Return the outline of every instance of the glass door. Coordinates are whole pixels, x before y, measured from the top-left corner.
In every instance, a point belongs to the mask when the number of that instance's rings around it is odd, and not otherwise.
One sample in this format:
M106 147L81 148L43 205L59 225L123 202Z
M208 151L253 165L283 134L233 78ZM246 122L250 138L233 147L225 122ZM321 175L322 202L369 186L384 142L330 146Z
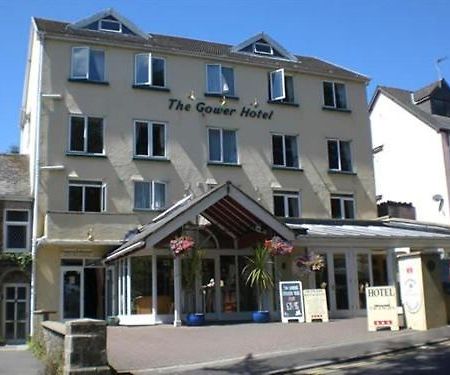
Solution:
M62 319L80 319L83 315L83 298L82 293L84 286L84 281L82 275L83 271L83 267L63 267L62 270Z
M331 253L333 265L332 269L333 273L332 284L331 288L332 292L331 301L332 305L331 308L337 312L341 312L349 309L350 304L349 297L349 284L348 261L346 253L336 253L332 254Z
M358 251L353 254L353 260L355 267L356 274L355 285L356 293L354 307L357 310L366 310L366 300L365 291L367 287L373 285L372 266L372 262L371 255L369 251Z
M25 342L27 336L28 316L28 284L5 284L3 293L4 297L4 330L3 330L5 338L9 343L20 343Z

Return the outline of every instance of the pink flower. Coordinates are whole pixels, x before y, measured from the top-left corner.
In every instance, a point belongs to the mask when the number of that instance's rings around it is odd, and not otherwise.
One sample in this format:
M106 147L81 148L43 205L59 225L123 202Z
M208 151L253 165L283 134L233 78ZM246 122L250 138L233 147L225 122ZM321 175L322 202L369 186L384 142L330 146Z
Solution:
M183 254L189 251L193 248L195 243L191 236L181 236L181 237L174 238L176 239L170 241L170 248L172 251L175 257Z
M277 255L289 255L293 250L293 245L277 236L275 236L270 240L266 240L264 243L264 247L269 251L270 255L274 256Z

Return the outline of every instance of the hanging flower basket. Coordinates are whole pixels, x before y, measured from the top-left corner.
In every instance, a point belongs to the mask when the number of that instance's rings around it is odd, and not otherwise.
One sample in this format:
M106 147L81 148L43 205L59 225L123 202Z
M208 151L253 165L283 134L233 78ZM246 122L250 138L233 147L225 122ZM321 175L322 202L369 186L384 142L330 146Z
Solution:
M195 243L192 237L188 236L180 236L170 241L170 248L173 253L175 257L188 253L193 248Z
M299 257L295 260L295 264L298 268L300 272L308 273L311 272L320 271L325 267L325 263L324 258L323 256L319 254L310 253Z
M279 237L278 236L274 236L271 240L267 240L264 242L264 246L269 252L271 256L282 255L288 255L292 252L294 247L289 242L285 241Z

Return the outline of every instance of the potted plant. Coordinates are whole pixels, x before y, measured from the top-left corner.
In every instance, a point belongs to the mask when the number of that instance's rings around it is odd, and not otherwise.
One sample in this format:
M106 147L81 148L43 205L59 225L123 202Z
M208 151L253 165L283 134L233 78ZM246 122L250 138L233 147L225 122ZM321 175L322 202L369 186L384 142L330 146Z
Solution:
M187 296L188 310L195 311L196 305L196 289L195 287L197 275L199 275L201 270L201 262L203 254L201 250L195 248L195 242L191 236L180 236L170 241L170 248L174 256L174 257L185 256L182 269L184 285ZM186 316L186 324L192 326L198 326L204 324L204 313L194 312L189 312Z
M196 299L196 280L198 275L200 275L203 255L203 251L198 249L193 248L190 255L185 259L182 270L184 282L185 289L187 293L188 301L188 311L196 311L197 302ZM186 316L186 321L187 325L194 326L198 326L203 325L205 320L205 316L204 312L189 312Z
M270 240L266 240L263 245L258 245L255 249L254 255L251 257L247 257L247 263L241 272L246 278L246 284L252 287L256 287L258 299L258 311L253 312L252 316L254 321L260 323L268 322L270 319L269 311L263 309L263 298L266 291L274 286L273 276L268 266L273 264L273 256L286 255L291 253L293 249L293 246L279 237L274 237Z

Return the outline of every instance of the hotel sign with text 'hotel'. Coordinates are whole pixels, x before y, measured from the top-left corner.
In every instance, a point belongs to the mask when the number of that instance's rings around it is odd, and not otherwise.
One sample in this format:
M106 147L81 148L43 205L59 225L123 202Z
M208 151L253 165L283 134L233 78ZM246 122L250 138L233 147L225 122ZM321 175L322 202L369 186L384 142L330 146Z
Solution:
M376 331L383 328L390 328L392 331L399 330L399 324L397 308L396 288L393 286L383 286L379 287L366 287L366 295L368 330L371 331Z
M204 102L199 102L194 105L190 103L185 103L179 99L170 98L168 108L170 110L182 112L191 112L195 111L202 114L223 115L221 116L229 117L238 116L244 118L268 120L271 120L274 113L274 110L268 111L258 110L248 107L244 106L239 109L233 108L223 105L213 106L209 105Z

